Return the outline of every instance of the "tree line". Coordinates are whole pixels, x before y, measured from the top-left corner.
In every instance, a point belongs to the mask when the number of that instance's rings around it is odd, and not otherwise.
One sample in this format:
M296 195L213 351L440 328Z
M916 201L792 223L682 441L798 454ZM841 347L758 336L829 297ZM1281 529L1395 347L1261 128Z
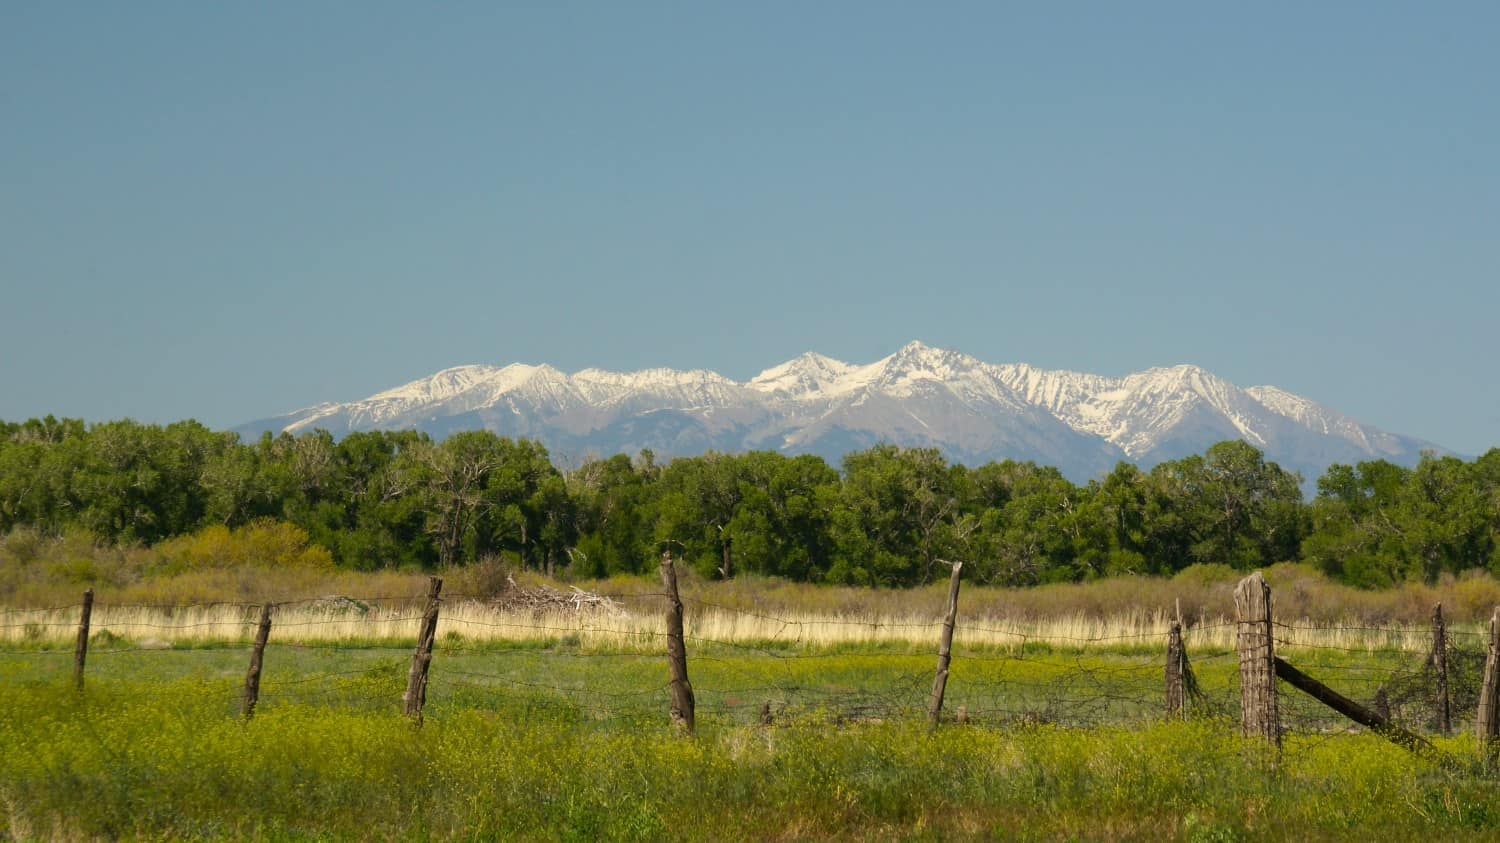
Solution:
M0 535L23 527L53 534L79 529L112 544L152 544L214 525L238 527L268 518L295 524L346 568L443 567L499 554L527 568L587 577L648 572L666 548L711 578L750 573L814 582L900 586L930 582L944 560L962 559L978 581L1008 585L1080 580L1122 573L1168 574L1200 562L1246 568L1302 559L1347 583L1375 587L1482 567L1500 573L1500 448L1471 461L1427 454L1414 469L1379 460L1332 467L1318 480L1316 498L1304 501L1300 480L1244 441L1223 441L1198 454L1143 469L1123 461L1105 476L1076 485L1054 468L1007 460L973 467L950 463L935 449L879 445L847 455L838 470L818 456L757 452L686 457L659 464L650 452L592 459L563 472L539 443L471 430L438 441L415 431L359 432L337 440L325 431L264 436L250 443L191 421L156 426L127 420L94 424L50 417L0 425Z

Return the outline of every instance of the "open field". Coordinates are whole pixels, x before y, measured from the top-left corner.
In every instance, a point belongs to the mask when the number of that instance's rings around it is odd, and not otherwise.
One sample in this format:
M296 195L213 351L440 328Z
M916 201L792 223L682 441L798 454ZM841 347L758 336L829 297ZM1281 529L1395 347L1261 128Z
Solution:
M1447 649L1453 729L1440 729L1428 664L1433 629L1417 619L1372 623L1277 616L1277 651L1313 676L1433 740L1452 763L1436 765L1359 729L1308 697L1282 690L1282 753L1238 737L1239 702L1235 626L1224 614L1190 614L1184 641L1195 685L1186 722L1165 718L1163 684L1169 616L1163 608L1047 614L1006 609L993 593L962 591L942 726L930 733L925 719L941 622L926 592L843 603L844 594L687 583L685 643L696 697L697 737L686 739L670 726L663 597L647 581L611 582L614 603L577 609L501 607L458 591L442 601L421 729L400 714L421 613L420 589L362 599L304 599L275 606L255 717L240 718L241 695L259 605L249 602L178 606L95 605L83 688L72 685L78 606L0 609L0 830L16 840L258 838L263 839L784 840L1319 840L1493 839L1500 831L1500 789L1471 737L1482 652L1481 627L1472 621L1450 624ZM1302 601L1294 581L1277 592Z
M1188 722L1164 722L1160 713L1160 663L1155 654L1034 648L1016 658L985 650L956 652L948 704L969 709L969 723L927 732L922 712L933 666L932 655L893 645L760 649L702 644L689 653L700 707L697 739L680 738L667 724L666 664L655 654L587 650L578 642L473 642L449 636L436 651L424 726L418 730L398 714L411 648L293 641L268 648L260 707L248 723L237 716L247 648L238 644L101 649L91 655L84 690L72 688L70 651L37 649L0 655L0 810L9 839L457 839L614 840L919 839L1116 840L1492 839L1500 829L1500 794L1467 736L1433 738L1461 764L1443 769L1295 703L1284 713L1290 728L1280 760L1234 735L1234 656L1206 652L1195 668L1205 693ZM1399 654L1328 651L1302 659L1308 669L1345 677L1400 664ZM763 704L772 705L773 724L758 725Z

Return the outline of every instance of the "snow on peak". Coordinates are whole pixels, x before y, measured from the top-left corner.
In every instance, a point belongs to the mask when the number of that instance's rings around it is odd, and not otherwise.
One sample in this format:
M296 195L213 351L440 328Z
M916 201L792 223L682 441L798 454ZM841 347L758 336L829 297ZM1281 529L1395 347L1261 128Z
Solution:
M807 352L793 359L764 371L745 384L750 389L770 395L795 398L822 391L856 368L850 364L812 352Z
M681 370L660 367L627 372L616 372L594 368L581 370L572 376L573 380L584 383L635 389L668 389L700 385L734 385L734 381L716 372L701 369Z
M944 377L979 364L977 359L961 353L929 346L915 339L887 358L889 368Z
M912 341L895 353L854 373L854 379L877 387L888 393L899 396L909 396L924 382L937 382L953 385L971 379L977 374L982 379L988 379L985 364L973 357L957 352L927 346L919 341Z
M544 432L554 422L576 437L624 423L633 438L653 429L647 415L665 409L678 424L685 414L719 435L731 430L744 441L720 443L717 447L759 447L779 439L795 447L793 436L813 437L842 429L897 441L914 434L919 442L961 448L996 442L1063 442L1058 430L1087 437L1133 459L1149 461L1236 435L1272 452L1397 456L1413 452L1413 441L1370 428L1313 402L1274 387L1241 388L1191 363L1155 368L1118 377L1039 368L1028 364L991 364L962 353L913 341L875 362L858 366L809 351L740 383L710 370L654 368L622 373L591 368L568 375L548 365L457 366L352 403L320 405L285 417L287 430L318 426L346 430L421 426L464 413L499 413L525 430ZM662 435L670 441L705 441L675 429Z
M428 376L371 396L362 402L403 401L426 402L443 400L470 389L478 383L490 380L498 374L519 368L529 370L535 367L516 364L502 368L491 365L477 364L449 368Z
M1310 400L1273 386L1253 386L1246 388L1246 392L1268 408L1281 415L1300 421L1317 419L1320 423L1333 418L1339 418L1340 414L1335 413Z
M1375 453L1392 452L1395 448L1394 437L1382 431L1364 427L1349 417L1303 397L1272 386L1251 386L1244 391L1271 412L1284 417L1316 433L1338 437Z
M1215 379L1214 376L1197 366L1190 364L1179 364L1169 367L1155 367L1129 375L1125 378L1145 388L1160 389L1170 389L1185 387L1196 389L1207 380Z
M1179 426L1204 413L1221 416L1229 429L1258 445L1265 445L1263 419L1257 418L1258 410L1241 389L1191 363L1154 368L1120 377L1109 377L1059 370L1045 370L1022 364L997 367L1003 380L1029 402L1042 406L1077 430L1100 436L1133 457L1150 452L1172 436Z

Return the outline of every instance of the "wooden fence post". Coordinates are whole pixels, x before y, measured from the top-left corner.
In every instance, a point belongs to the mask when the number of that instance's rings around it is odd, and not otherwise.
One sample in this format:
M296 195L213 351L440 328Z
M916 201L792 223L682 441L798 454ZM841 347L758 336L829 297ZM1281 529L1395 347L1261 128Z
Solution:
M246 676L242 700L241 714L243 719L248 720L252 717L257 704L263 660L263 653L267 643L271 627L271 618L272 604L268 603L262 605L255 639L250 662Z
M1442 603L1437 603L1433 611L1433 637L1431 659L1435 683L1435 705L1437 712L1437 726L1440 734L1447 734L1451 729L1451 715L1446 654L1447 646L1445 625L1442 613Z
M1488 754L1494 751L1497 738L1500 734L1500 664L1496 664L1500 657L1500 608L1496 608L1491 620L1487 656L1482 685L1480 689L1476 722L1476 735L1480 744Z
M422 710L425 702L428 674L431 661L440 604L441 578L434 576L429 578L429 592L409 675L407 688L403 698L405 705L405 715L411 718L420 726L422 719Z
M1166 714L1169 719L1185 717L1186 712L1186 688L1184 674L1185 657L1180 618L1170 622L1165 667L1165 700Z
M667 646L671 679L671 703L670 716L673 723L691 737L695 729L695 699L688 677L683 622L683 609L678 590L677 579L670 551L665 551L662 557L660 572L668 601L666 616L667 636Z
M1271 608L1271 592L1261 573L1257 572L1241 580L1234 593L1238 624L1237 643L1240 667L1242 718L1242 733L1248 737L1261 737L1280 747L1280 735Z
M75 647L74 670L74 681L76 686L81 689L84 683L84 673L90 629L92 608L94 595L93 589L89 588L84 592L80 619Z
M960 560L951 563L951 574L946 613L938 654L938 659L933 688L928 709L929 725L934 728L939 724L951 659L951 647L956 622L957 606L961 571L963 564Z

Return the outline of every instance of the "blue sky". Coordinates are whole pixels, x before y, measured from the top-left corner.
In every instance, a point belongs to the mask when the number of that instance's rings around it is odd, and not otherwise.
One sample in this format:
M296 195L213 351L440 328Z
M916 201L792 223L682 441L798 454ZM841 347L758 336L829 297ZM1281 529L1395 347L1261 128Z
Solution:
M64 4L0 4L0 419L46 414L162 421L193 417L220 428L324 400L350 400L454 364L547 361L564 369L704 366L741 379L806 350L866 363L915 338L992 360L1113 374L1191 361L1243 385L1274 383L1382 427L1472 454L1500 444L1495 320L1500 312L1500 4L1337 3L480 3Z

